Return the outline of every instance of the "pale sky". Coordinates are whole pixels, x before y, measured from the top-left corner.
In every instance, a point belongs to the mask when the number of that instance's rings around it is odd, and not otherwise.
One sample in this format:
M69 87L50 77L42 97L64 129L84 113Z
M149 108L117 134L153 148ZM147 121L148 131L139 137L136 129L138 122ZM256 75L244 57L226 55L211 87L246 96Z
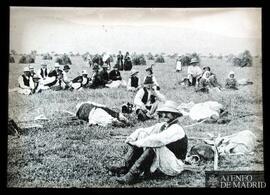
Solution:
M100 53L104 51L110 53L117 53L118 50L141 53L148 53L146 52L159 53L164 52L168 54L177 52L178 53L197 52L205 54L212 53L218 54L239 53L248 48L254 54L261 54L261 8L70 8L10 7L10 48L14 49L20 53L27 53L32 50L36 50L40 53L54 51L58 53L81 52Z

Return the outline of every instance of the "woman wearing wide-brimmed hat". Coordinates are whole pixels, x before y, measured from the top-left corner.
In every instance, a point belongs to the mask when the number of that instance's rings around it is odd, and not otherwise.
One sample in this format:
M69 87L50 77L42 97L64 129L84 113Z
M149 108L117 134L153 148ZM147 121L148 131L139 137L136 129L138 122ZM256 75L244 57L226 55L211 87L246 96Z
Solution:
M132 69L130 75L129 80L128 78L127 90L130 91L136 91L141 87L140 84L140 78L137 76L139 72L138 70Z
M161 120L165 120L165 122L160 122L153 126L145 128L140 128L133 132L124 142L130 146L126 157L124 166L106 166L113 173L118 175L125 174L124 176L115 178L120 184L132 184L138 181L142 172L144 175L151 176L157 172L172 176L180 174L183 170L191 168L185 164L184 161L186 157L188 146L188 139L184 130L179 123L178 118L184 115L177 109L177 103L171 100L164 102L166 103L157 109Z

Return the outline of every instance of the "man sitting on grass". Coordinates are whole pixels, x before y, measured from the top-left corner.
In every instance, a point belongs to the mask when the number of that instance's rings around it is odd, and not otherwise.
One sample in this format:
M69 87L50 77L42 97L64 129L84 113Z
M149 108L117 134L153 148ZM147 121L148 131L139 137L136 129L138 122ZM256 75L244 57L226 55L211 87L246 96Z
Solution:
M178 118L184 115L177 109L177 103L170 101L166 101L164 105L160 107L157 111L161 120L165 120L165 122L157 123L156 125L146 128L139 128L128 137L124 142L129 145L129 150L126 155L124 166L108 165L110 166L105 167L115 175L119 175L124 174L124 176L118 177L115 180L121 184L132 184L137 182L141 174L145 176L152 176L156 173L172 176L180 175L183 170L195 170L193 167L184 163L186 157L188 146L188 139L184 130L179 123Z
M160 102L165 102L166 100L165 96L159 92L155 87L154 89L154 83L151 77L148 77L144 82L144 87L139 89L135 96L134 100L134 104L136 107L136 113L138 117L138 121L139 120L143 121L148 120L154 117L156 113L156 111Z

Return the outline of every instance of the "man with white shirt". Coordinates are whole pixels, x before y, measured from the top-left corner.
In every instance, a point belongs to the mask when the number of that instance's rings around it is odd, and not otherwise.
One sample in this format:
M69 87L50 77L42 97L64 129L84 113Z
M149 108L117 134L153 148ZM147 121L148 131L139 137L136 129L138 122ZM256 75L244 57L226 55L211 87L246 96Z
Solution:
M201 69L198 65L199 63L198 59L194 58L192 58L189 67L188 65L187 75L188 73L187 79L188 77L189 83L190 85L194 86L196 85L197 77L198 77L202 74L202 70Z
M136 107L136 113L138 117L138 120L144 121L149 119L153 118L156 113L157 108L159 104L159 102L165 102L166 100L165 96L159 92L155 87L154 89L154 83L152 79L152 77L147 77L144 82L144 87L139 90L135 96L134 100L134 104Z
M153 176L153 173L159 172L171 176L175 176L181 174L183 170L187 170L193 167L184 164L188 147L188 139L184 130L179 123L178 118L184 115L177 109L177 103L172 101L166 101L164 105L160 107L157 111L159 114L161 120L165 120L165 122L161 122L146 128L140 128L133 132L124 142L129 145L129 149L125 157L125 161L124 166L106 166L115 175L125 174L124 176L115 178L121 184L132 184L138 181L139 178L142 173L146 176Z

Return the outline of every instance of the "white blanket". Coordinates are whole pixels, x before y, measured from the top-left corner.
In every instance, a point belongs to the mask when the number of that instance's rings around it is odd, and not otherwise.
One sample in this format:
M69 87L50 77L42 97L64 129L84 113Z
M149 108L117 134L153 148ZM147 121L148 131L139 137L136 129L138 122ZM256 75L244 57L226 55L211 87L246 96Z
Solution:
M184 164L181 160L177 159L173 152L172 152L165 146L168 144L176 141L183 138L185 135L184 131L181 126L177 124L173 124L166 129L160 132L160 127L166 123L159 123L155 125L147 128L139 128L134 132L126 139L126 143L139 147L144 147L142 148L151 147L155 152L156 156L151 166L150 171L153 172L158 169L165 174L173 176L180 174L183 170L183 166Z
M118 119L114 118L105 111L103 109L99 108L93 108L89 114L88 121L89 119L89 124L99 125L105 127L109 125L110 123L111 125L113 121L117 120Z
M218 117L219 117L220 111L223 107L223 105L217 102L213 101L206 101L206 102L194 104L195 103L191 102L187 104L183 103L178 106L178 108L183 114L184 116L189 115L192 120L196 120L197 121L205 119L210 117L214 115Z
M220 146L218 146L218 151L221 155L230 154L246 154L251 152L254 150L256 143L256 138L255 134L248 130L245 130L231 135L230 136L226 136L219 138L221 140L217 142L221 142Z

